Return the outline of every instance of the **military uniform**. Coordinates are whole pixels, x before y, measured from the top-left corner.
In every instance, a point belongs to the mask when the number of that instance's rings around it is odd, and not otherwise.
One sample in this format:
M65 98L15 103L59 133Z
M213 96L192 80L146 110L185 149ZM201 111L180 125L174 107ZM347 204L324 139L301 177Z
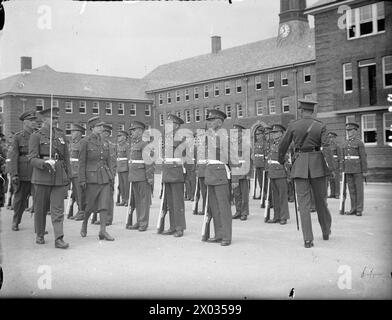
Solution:
M286 157L286 153L292 141L294 141L295 151L295 157L291 172L291 177L295 179L296 189L302 228L306 248L313 247L313 236L310 213L311 189L313 192L318 218L322 231L324 240L328 240L331 229L331 215L327 203L327 177L330 173L330 168L333 168L332 158L325 147L328 146L326 127L322 122L312 117L312 113L316 102L305 100L299 100L300 104L299 109L302 109L303 115L301 119L289 123L287 130L279 146L279 163L284 164Z
M333 132L329 132L328 135L330 138L329 145L329 149L332 155L334 163L334 175L330 176L329 179L330 193L329 198L339 198L340 190L340 174L339 170L340 166L339 164L339 160L341 157L341 149L334 139L331 138L337 136L337 134Z
M66 191L66 186L70 183L71 173L71 169L69 159L69 151L66 139L64 134L52 127L52 153L50 156L50 127L44 123L43 127L35 133L32 133L29 140L29 151L28 158L33 168L31 181L35 186L34 210L35 212L35 225L37 236L36 242L43 245L46 223L46 214L50 210L51 219L54 231L55 246L59 248L67 248L69 245L63 241L64 199L64 195ZM45 109L39 113L43 117L50 117L50 109ZM57 118L59 109L53 107L53 118Z
M194 207L193 214L197 215L198 214L204 214L205 207L206 203L206 196L207 188L205 184L205 177L206 161L205 154L198 154L202 152L200 151L205 151L206 135L204 134L196 138L196 174L197 184L196 189L197 189ZM198 204L201 196L202 200L202 210L198 211Z
M186 173L185 174L185 186L186 200L194 201L194 197L196 184L196 164L194 163L185 163L184 165Z
M117 170L119 185L119 192L121 196L121 202L117 204L125 207L128 203L129 195L129 183L128 176L129 176L128 161L129 143L125 140L117 144L117 148L116 152L117 156ZM127 132L123 131L118 132L118 137L123 136L127 138L128 136Z
M363 175L367 173L367 157L364 144L362 141L355 136L350 139L346 140L342 148L342 165L341 170L346 175L347 183L350 195L351 205L351 210L344 214L351 215L356 214L357 216L361 216L364 208L364 198ZM346 131L356 130L360 127L355 123L346 123Z
M258 199L262 198L261 197L261 193L263 189L263 175L265 170L265 150L266 142L264 139L260 141L255 141L253 151L253 160L255 171L255 192L256 190L256 184L257 182L260 188L260 197L256 196L253 198ZM263 127L259 126L256 130L256 135L263 135L264 131ZM266 184L266 180L265 178L264 183L265 184ZM266 191L264 187L264 189L264 194Z

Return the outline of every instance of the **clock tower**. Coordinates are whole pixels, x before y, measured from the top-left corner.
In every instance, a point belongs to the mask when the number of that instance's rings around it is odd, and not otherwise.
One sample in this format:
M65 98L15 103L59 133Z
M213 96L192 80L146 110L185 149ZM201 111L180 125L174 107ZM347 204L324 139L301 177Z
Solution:
M280 0L280 12L279 16L280 20L279 25L277 41L279 46L285 45L287 43L291 43L299 40L309 29L309 25L307 17L304 13L304 11L306 8L306 0Z

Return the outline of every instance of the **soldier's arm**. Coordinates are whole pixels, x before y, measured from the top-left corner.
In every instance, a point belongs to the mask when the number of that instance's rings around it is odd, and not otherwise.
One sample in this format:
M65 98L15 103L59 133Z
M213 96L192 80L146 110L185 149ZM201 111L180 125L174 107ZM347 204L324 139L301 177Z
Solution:
M321 144L322 152L326 161L327 166L330 171L334 171L333 155L332 154L331 148L329 148L329 142L327 134L327 130L325 125L322 125L321 132Z
M86 183L86 170L87 150L87 141L84 139L82 139L80 143L79 162L79 179L80 183Z
M30 135L29 144L29 151L28 158L32 166L42 170L43 168L44 170L45 160L41 159L40 158L39 152L40 138L39 134L34 133Z
M361 163L361 168L363 173L366 173L368 171L367 164L367 155L365 149L364 143L361 140L359 143L359 152Z
M150 163L152 164L145 164L145 169L146 179L149 181L153 181L154 177L155 169L155 162ZM147 142L143 142L142 149L143 150L149 143Z
M289 124L288 128L279 145L278 152L278 159L279 163L284 164L286 154L292 140L293 136L293 131L292 126L293 125Z
M9 154L10 164L10 173L12 177L17 176L18 176L18 168L19 148L19 139L16 135L12 143L12 147Z
M63 138L65 142L65 148L64 160L66 168L66 171L70 179L71 179L72 175L72 171L70 161L70 154L69 149L70 147L68 141L64 135Z

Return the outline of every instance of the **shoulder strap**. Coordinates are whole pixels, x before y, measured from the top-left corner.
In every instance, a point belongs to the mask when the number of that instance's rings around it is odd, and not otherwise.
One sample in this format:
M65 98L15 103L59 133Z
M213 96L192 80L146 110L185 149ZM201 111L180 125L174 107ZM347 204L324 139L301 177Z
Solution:
M311 124L308 128L305 134L301 140L299 146L299 148L302 148L303 145L306 140L307 137L316 121L314 119L313 122Z

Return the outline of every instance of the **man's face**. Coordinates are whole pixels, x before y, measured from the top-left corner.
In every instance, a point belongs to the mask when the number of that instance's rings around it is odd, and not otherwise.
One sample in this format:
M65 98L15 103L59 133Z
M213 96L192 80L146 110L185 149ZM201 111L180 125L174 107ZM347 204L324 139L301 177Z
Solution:
M48 126L50 126L51 122L51 118L50 117L46 117L43 119L43 123ZM53 117L52 120L52 127L56 127L58 123L58 118Z
M140 128L135 128L137 129L133 129L131 132L132 136L132 138L137 139L135 138L140 138L142 136L143 132L144 131Z
M71 133L72 139L76 139L80 137L81 137L82 133L79 131L72 131Z
M25 120L24 123L25 121L25 126L33 130L37 129L38 126L37 123L36 119L31 119L33 120Z
M117 138L118 143L121 143L125 141L126 139L127 138L123 135L119 135Z
M216 131L217 130L220 128L221 128L222 124L222 120L217 118L218 119L213 119L209 121L209 128L211 128L211 129Z
M109 138L110 134L110 132L106 130L105 129L102 133L102 136L105 138Z
M93 133L98 134L102 134L103 130L103 126L101 125L97 126L94 126L92 129Z
M358 132L354 129L350 129L352 130L347 130L347 134L349 139L351 139L355 137L356 136L356 132Z

